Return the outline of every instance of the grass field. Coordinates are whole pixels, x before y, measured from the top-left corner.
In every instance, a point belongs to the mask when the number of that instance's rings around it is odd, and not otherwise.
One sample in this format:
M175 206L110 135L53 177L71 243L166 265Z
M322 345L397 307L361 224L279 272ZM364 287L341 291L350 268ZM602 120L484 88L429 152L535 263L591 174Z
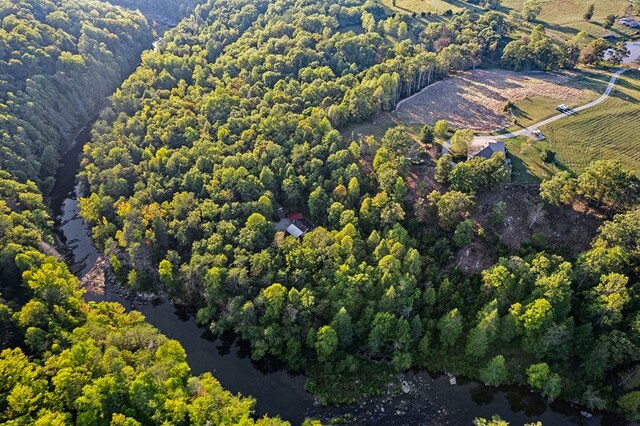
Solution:
M518 125L512 125L495 133L497 134L516 131L529 126L557 114L556 108L559 103L565 103L572 107L576 107L596 99L604 92L613 72L609 70L590 68L584 68L567 83L590 91L580 98L566 98L559 102L559 97L541 96L529 96L516 102L514 113L518 121Z
M602 27L605 17L610 14L622 16L627 12L627 7L631 4L626 0L610 0L604 1L582 0L539 0L543 10L533 24L542 23L547 30L548 34L556 38L565 40L571 38L581 30L595 36L610 32L620 36L629 35L632 31L621 25L616 23L612 29L607 30ZM500 10L507 13L511 10L521 11L525 0L503 0ZM583 15L590 4L595 4L595 10L594 15L590 22L583 21Z
M517 73L505 70L478 70L463 72L435 84L398 106L395 116L404 123L432 124L441 119L446 119L453 128L467 128L476 131L487 132L496 131L510 125L512 119L503 110L505 103L509 100L516 103L515 115L520 125L527 125L538 121L546 115L552 115L556 112L555 107L562 103L568 103L574 106L588 102L598 97L598 93L585 83L587 79L583 74L574 72L554 73Z
M504 142L512 162L512 181L515 183L538 183L541 179L550 178L556 171L555 165L546 164L542 161L540 155L543 149L550 147L549 141L539 141L537 142L529 141L527 137L522 136L515 138L509 139Z
M585 110L574 116L559 120L541 128L550 143L550 147L556 152L559 164L577 173L584 169L590 162L600 159L616 159L622 162L624 166L640 175L640 72L632 71L620 76L615 89L609 98L602 103L592 108Z
M635 30L629 29L617 23L609 30L605 29L602 25L607 15L625 16L631 13L629 7L631 3L626 0L610 0L597 2L593 0L540 0L542 11L536 20L527 24L526 33L535 25L543 23L549 35L559 40L567 41L580 31L584 31L594 37L600 36L606 33L612 33L622 38L627 38L636 34ZM418 15L416 19L425 24L432 22L441 22L449 19L440 15L448 9L455 13L465 9L470 9L482 13L484 9L459 0L396 0L396 6L393 6L393 0L382 0L383 4L392 12L410 14L414 12ZM521 12L525 0L502 0L501 6L497 10L506 14L513 10ZM588 22L583 20L583 15L591 3L595 4L595 10L593 18ZM419 16L423 12L432 12L431 16L423 18Z
M440 14L450 9L453 12L457 12L465 8L470 8L471 5L458 0L444 1L446 0L396 0L396 6L393 6L393 0L382 0L382 3L389 9L394 12L411 13L415 12L419 15L423 12L430 12L433 14ZM475 9L482 10L481 8L477 8Z

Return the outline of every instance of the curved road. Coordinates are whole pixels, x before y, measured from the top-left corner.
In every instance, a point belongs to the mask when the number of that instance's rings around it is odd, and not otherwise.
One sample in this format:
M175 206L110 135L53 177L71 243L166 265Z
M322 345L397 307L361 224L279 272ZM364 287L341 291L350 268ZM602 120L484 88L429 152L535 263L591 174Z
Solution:
M579 112L599 104L609 97L609 96L612 91L618 76L627 71L628 67L623 69L619 70L613 74L603 95L591 102L576 108L572 109L570 113L561 113L539 122L517 131L505 134L490 136L476 136L473 140L472 145L484 144L492 141L511 138L530 134L539 127L550 123L557 120L571 115L571 112Z

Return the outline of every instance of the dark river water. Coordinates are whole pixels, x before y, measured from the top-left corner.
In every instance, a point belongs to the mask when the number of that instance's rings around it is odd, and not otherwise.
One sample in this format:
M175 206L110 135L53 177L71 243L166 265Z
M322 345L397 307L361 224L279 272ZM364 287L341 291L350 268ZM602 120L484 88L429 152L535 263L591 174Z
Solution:
M424 372L411 372L398 376L398 382L389 387L394 390L403 381L407 381L410 387L409 393L389 391L380 396L367 398L352 406L326 407L319 405L314 397L304 390L305 376L289 374L286 370L265 362L255 363L250 360L247 346L232 339L220 340L209 339L204 329L198 327L184 309L157 297L153 302L143 301L110 283L102 297L91 296L92 300L119 301L128 308L141 311L149 322L170 338L180 341L188 356L188 362L194 374L211 372L228 391L256 398L256 415L278 416L298 425L307 417L319 418L325 423L335 417L348 415L348 423L363 425L470 425L476 416L489 418L496 414L516 425L542 420L545 425L620 425L626 423L618 417L611 415L594 415L590 420L580 415L580 409L559 402L549 405L540 397L521 387L488 388L478 383L458 378L458 385L450 386L447 376L432 376ZM73 271L79 276L84 276L94 265L100 255L91 243L90 230L79 216L75 179L83 146L90 138L90 125L81 131L73 146L64 157L50 199L50 206L56 218L58 232Z

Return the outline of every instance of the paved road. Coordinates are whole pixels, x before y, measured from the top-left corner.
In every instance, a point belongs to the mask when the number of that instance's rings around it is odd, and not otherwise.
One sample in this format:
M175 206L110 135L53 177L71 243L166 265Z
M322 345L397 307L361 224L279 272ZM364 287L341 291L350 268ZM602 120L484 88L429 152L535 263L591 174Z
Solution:
M579 107L574 108L570 113L561 113L539 122L517 131L505 134L493 136L475 136L472 145L484 145L492 141L511 138L518 136L529 135L540 127L565 117L592 107L599 104L609 97L609 96L612 91L618 76L627 71L629 68L624 68L614 73L611 78L605 91L602 96L595 100Z

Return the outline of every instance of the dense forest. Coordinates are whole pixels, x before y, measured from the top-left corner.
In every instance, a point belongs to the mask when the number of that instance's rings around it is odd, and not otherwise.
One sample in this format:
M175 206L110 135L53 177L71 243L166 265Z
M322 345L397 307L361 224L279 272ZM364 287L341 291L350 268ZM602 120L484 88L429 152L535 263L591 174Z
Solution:
M33 183L19 184L5 172L0 172L0 277L3 283L13 283L10 289L3 286L0 301L0 394L0 423L12 425L34 424L43 425L77 424L81 425L208 424L279 425L283 422L266 418L254 421L251 416L253 400L232 396L208 373L197 377L191 376L184 350L177 341L167 339L146 323L143 316L136 312L126 313L121 305L113 303L86 303L82 297L84 290L62 261L43 253L43 248L53 240L47 229L49 220L40 192Z
M66 150L73 135L99 111L100 104L138 64L140 53L150 46L152 40L149 26L142 15L98 1L59 0L55 1L3 1L0 5L0 106L2 121L0 132L0 168L10 172L22 183L28 179L37 182L45 193L50 188L60 154Z
M0 423L10 425L78 425L207 424L276 425L287 424L279 420L253 418L253 400L230 395L210 374L191 376L184 349L178 343L163 336L137 312L125 313L124 308L116 303L86 303L79 281L57 255L49 215L41 194L50 186L58 158L74 134L97 110L99 104L137 64L140 52L151 44L150 30L142 15L96 1L56 1L33 0L1 2L0 75L2 109L0 177Z
M415 367L466 375L492 386L522 383L551 401L560 398L640 419L640 179L611 160L596 161L577 176L563 170L539 186L546 209L562 210L576 204L595 210L605 219L587 250L575 257L534 237L517 252L498 243L500 234L507 231L504 200L493 205L490 224L483 228L474 218L480 195L508 183L512 166L502 154L460 162L473 132L440 124L422 130L422 142L450 136L452 155L442 156L435 166L439 190L418 198L410 185L414 141L403 126L392 127L380 138L350 135L346 127L394 109L399 101L456 71L494 65L517 70L554 70L602 60L605 45L596 46L578 34L564 44L550 38L541 24L513 37L541 11L534 0L520 17L493 10L449 12L430 22L391 12L377 0L209 0L201 2L116 0L110 3L74 0L10 0L0 6L0 103L2 116L0 170L0 421L4 424L282 424L281 420L252 417L253 401L228 394L210 374L192 377L183 348L116 303L86 303L79 283L55 252L50 217L43 202L60 157L77 131L100 109L100 100L115 91L94 128L92 142L85 147L80 176L82 213L120 282L134 290L162 292L197 307L197 321L216 335L231 331L250 343L253 359L273 357L309 377L308 388L327 402L348 402L399 372ZM476 239L496 247L500 259L479 274L464 274L454 259ZM139 53L151 45L152 31L144 16L130 9L177 18L196 11L164 36L157 50ZM282 215L302 214L313 226L299 239L282 230Z
M197 0L110 0L107 2L134 10L140 10L148 17L150 22L159 19L167 19L174 20L190 14L193 9L198 2Z
M415 201L408 198L409 150L413 142L402 127L392 128L381 138L345 138L340 132L346 124L366 120L452 71L490 64L520 69L552 69L575 66L585 45L553 42L539 25L518 46L509 34L514 23L498 12L474 13L467 10L444 22L422 25L408 15L391 15L377 1L258 0L210 0L196 8L196 16L167 34L159 51L144 53L141 66L121 87L95 127L93 142L86 148L80 180L87 196L81 200L82 215L93 227L93 235L122 282L135 289L160 289L199 308L197 319L216 334L231 330L251 343L253 358L278 357L293 370L309 373L309 388L327 401L345 401L362 391L362 376L417 367L463 374L495 386L507 383L524 383L551 400L561 397L598 409L621 411L631 418L640 417L640 307L636 299L640 241L638 179L610 160L595 163L579 176L560 174L541 188L549 209L576 201L598 208L608 218L588 251L575 258L545 249L544 243L531 243L518 253L501 248L502 259L481 274L465 275L452 263L456 253L478 237L496 245L504 226L504 204L496 203L490 228L478 228L471 217L478 193L495 188L509 179L509 166L503 154L450 166L450 160L439 162L438 178L449 188ZM303 214L315 227L299 239L276 230L279 209ZM469 132L459 128L452 141L463 147Z

